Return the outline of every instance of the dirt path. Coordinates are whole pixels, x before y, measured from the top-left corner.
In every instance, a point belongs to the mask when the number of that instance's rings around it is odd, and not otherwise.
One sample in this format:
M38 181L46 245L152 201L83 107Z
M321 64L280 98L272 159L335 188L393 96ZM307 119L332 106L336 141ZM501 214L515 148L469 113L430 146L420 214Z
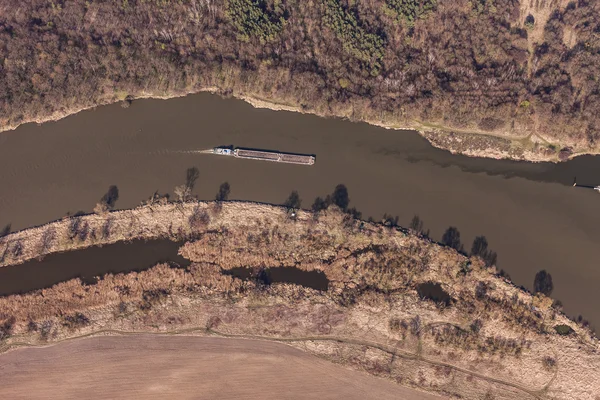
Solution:
M255 340L208 337L138 335L115 337L96 337L70 341L44 348L22 348L0 356L0 398L21 399L116 399L120 398L161 399L167 398L190 399L361 399L367 398L417 400L433 400L441 398L399 386L387 381L341 367L282 344Z
M228 335L212 331L220 336L232 338L241 337L252 339L273 340L283 342L312 341L331 341L362 346L366 346L377 349L398 357L409 359L417 360L424 363L443 367L447 367L463 373L472 375L480 379L516 389L535 398L540 399L541 394L550 382L546 384L543 388L537 389L531 389L513 382L509 382L491 377L447 363L429 359L413 353L390 346L365 340L327 336L302 337L284 338L275 338L256 336L250 336Z
M443 367L447 367L463 373L468 374L483 380L519 390L525 395L538 399L542 398L545 390L552 380L540 388L529 388L514 382L508 382L485 375L450 364L426 358L414 353L384 344L358 339L329 336L314 336L281 338L250 335L233 335L211 330L211 333L226 340L237 341L248 340L254 342L264 343L268 341L275 345L279 342L328 341L371 347L388 353L397 357L419 361L423 363ZM131 332L112 330L104 330L73 338L65 339L50 347L66 346L73 342L79 342L85 339L100 339L99 334L116 334L122 337L128 337L132 340L137 337L144 337L146 341L151 337L164 337L189 334L193 334L204 329L190 328L169 332L140 334ZM0 353L8 351L12 354L29 350L41 349L26 343L15 343L9 348L0 348ZM8 355L0 355L0 382L3 377L3 359ZM0 396L2 393L2 388L0 388ZM429 396L433 399L439 397ZM202 338L207 340L214 338ZM408 400L413 399L407 396ZM422 397L428 400L429 397ZM398 386L403 389L410 390L405 388Z

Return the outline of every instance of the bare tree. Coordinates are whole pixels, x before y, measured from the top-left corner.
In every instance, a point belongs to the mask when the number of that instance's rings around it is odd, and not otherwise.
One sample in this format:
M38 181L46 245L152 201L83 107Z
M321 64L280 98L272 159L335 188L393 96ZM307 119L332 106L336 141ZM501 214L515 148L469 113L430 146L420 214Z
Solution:
M191 192L190 188L186 185L179 185L174 188L174 193L178 201L183 202L189 200L191 197Z

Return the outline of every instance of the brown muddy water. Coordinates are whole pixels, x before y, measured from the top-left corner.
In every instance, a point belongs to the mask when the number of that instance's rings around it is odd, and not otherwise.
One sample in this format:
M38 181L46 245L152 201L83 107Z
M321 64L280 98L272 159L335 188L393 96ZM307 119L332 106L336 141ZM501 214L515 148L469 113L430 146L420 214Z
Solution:
M600 280L598 249L600 241L600 195L592 191L570 187L575 175L580 184L600 184L600 157L583 157L558 165L489 160L456 156L433 148L416 133L387 130L359 123L292 113L255 109L243 102L207 94L200 94L177 99L135 101L129 109L114 105L83 112L57 122L25 125L15 131L0 133L0 227L10 223L13 231L65 216L66 212L90 211L111 185L117 185L119 191L118 208L132 208L156 191L172 193L174 186L185 183L186 168L197 167L201 172L194 191L201 199L213 199L222 181L230 182L232 199L282 203L292 190L298 190L305 207L309 207L316 196L328 194L340 182L348 187L352 206L377 219L385 213L398 215L400 224L406 226L417 213L434 239L439 239L448 226L457 226L468 250L475 235L485 235L492 249L498 253L498 265L509 273L517 284L531 288L536 271L545 269L552 274L555 288L552 296L564 302L567 314L581 315L600 327L600 292L596 290ZM316 165L309 167L238 159L195 153L219 145L272 149L316 155Z
M272 267L257 271L250 268L238 267L224 272L224 274L230 275L243 280L251 280L265 285L269 285L275 283L291 283L318 290L325 291L328 289L329 281L324 273L320 271L306 271L293 267Z
M109 273L117 273L142 270L147 269L159 263L168 263L174 267L185 267L189 265L190 261L177 254L181 243L164 240L143 241L139 240L131 243L118 243L100 247L92 247L71 252L50 254L40 261L34 260L18 265L0 268L0 295L23 293L52 286L57 283L66 281L75 278L79 278L85 283L90 284L96 282L97 278Z

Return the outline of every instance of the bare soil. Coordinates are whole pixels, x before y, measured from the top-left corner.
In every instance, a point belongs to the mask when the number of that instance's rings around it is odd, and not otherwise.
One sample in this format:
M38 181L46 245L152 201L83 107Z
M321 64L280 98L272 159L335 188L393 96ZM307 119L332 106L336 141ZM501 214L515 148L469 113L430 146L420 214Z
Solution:
M187 399L338 399L361 400L367 398L417 400L434 400L440 397L402 387L390 382L328 362L286 345L264 341L207 337L178 337L137 335L132 337L100 337L71 341L44 348L22 349L0 356L0 362L3 366L0 370L0 397L7 399L162 399L168 398Z

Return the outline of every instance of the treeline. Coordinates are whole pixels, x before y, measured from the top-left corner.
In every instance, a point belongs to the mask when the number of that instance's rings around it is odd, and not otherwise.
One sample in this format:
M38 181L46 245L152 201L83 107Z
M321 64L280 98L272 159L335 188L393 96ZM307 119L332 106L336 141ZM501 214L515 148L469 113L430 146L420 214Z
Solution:
M223 94L236 90L302 105L306 110L399 122L417 119L457 128L476 128L484 130L512 130L537 129L563 143L569 141L596 146L599 137L600 9L599 2L579 1L552 12L548 21L537 21L530 15L521 15L519 0L321 0L313 2L285 0L121 0L57 1L23 0L17 8L8 0L2 0L4 12L0 16L0 125L14 125L23 121L109 101L124 100L142 93L168 94L216 86ZM529 47L528 40L537 24L545 24L539 45Z

